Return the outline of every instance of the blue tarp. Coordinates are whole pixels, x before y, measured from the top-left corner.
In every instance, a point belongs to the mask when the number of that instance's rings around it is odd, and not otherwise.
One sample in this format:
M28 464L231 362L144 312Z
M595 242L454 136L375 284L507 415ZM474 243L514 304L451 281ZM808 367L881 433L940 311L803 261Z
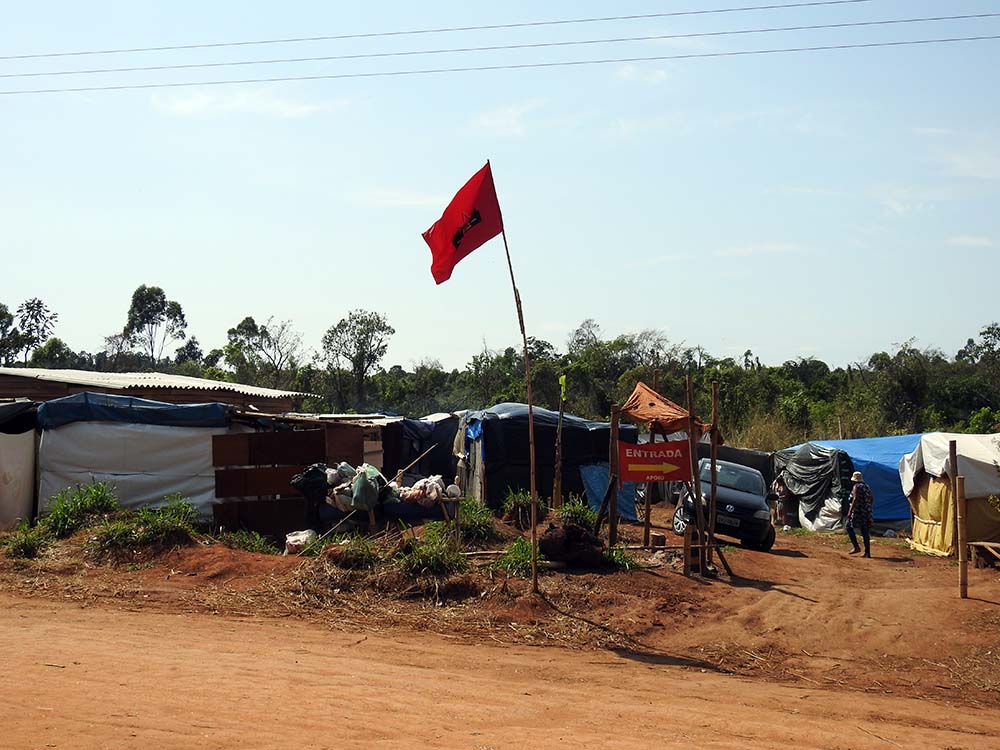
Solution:
M53 429L73 422L90 421L105 421L172 426L197 427L222 427L227 425L227 416L232 407L219 403L180 405L118 395L84 392L44 403L38 408L38 423L44 429Z
M815 444L848 453L855 471L860 471L873 493L875 499L873 513L875 519L889 520L910 519L910 505L902 489L899 467L900 458L915 450L922 434L907 435L845 440L830 440L810 441Z
M600 507L608 487L609 475L609 466L606 462L602 464L592 464L580 466L580 475L583 483L588 504L595 512L599 512ZM631 521L638 521L635 506L636 482L625 482L623 487L617 492L617 508L619 517Z

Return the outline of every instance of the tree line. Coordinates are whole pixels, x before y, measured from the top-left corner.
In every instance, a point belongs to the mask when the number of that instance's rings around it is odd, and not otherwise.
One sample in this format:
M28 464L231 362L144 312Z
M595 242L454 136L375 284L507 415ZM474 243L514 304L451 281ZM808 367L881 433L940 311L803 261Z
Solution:
M749 349L740 358L713 356L702 348L671 341L657 329L606 337L594 320L584 320L568 338L562 351L546 340L529 338L534 399L539 406L558 410L561 374L568 378L566 411L588 418L607 419L612 403L621 403L640 380L651 385L658 369L661 393L683 405L686 375L691 372L696 385L698 414L708 415L711 382L720 383L721 428L729 443L771 451L808 439L870 436L930 431L995 432L1000 421L1000 324L990 323L953 355L908 341L847 366L833 368L813 356L765 366ZM108 371L157 371L309 393L302 407L309 412L383 412L419 416L433 412L485 407L502 401L525 401L524 360L521 346L492 349L484 345L461 369L446 370L437 359L426 358L411 368L382 365L394 330L383 313L354 309L324 333L317 350L309 350L291 321L247 316L228 329L225 346L205 352L195 337L188 337L183 308L159 287L142 285L135 290L121 330L108 335L100 352L75 351L53 334L59 317L40 298L27 299L12 311L0 302L0 360L4 365Z

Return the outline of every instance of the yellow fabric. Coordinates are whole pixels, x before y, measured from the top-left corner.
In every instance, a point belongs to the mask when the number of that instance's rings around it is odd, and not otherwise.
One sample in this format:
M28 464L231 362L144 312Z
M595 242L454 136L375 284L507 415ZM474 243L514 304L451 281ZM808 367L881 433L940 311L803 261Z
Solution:
M947 476L935 477L923 473L918 480L909 499L913 516L911 547L929 554L948 556L954 554L953 537L953 509L950 482ZM1000 542L1000 511L986 498L966 498L967 515L966 526L968 541L983 541Z

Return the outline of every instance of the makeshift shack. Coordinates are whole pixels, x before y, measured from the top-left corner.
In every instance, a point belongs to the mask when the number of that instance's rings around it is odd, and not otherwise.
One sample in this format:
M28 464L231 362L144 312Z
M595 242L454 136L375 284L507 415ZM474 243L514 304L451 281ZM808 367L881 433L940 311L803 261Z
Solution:
M921 438L920 434L905 435L858 439L810 441L809 445L846 455L847 460L842 462L846 470L848 481L839 485L838 497L847 497L851 489L849 477L853 471L860 471L874 496L873 516L874 522L889 526L906 527L910 519L910 505L900 481L899 465L901 458L915 449ZM840 479L829 474L834 467L833 463L819 461L810 465L820 470L811 474L809 480L810 492L814 494L818 484L835 483ZM797 465L800 482L806 473ZM787 451L799 451L805 446L795 446Z
M1000 542L1000 459L1000 434L980 435L930 433L921 436L917 447L900 460L898 467L903 490L908 498L913 517L911 546L926 553L944 556L954 554L954 518L951 482L956 473L965 477L967 541L972 542ZM950 465L949 444L953 439L957 445L957 468Z
M789 492L798 504L797 518L801 526L812 531L832 531L843 527L843 518L851 488L850 479L854 467L847 452L815 443L806 444L773 453L774 476L781 475Z
M215 492L215 473L212 462L212 436L250 428L232 424L230 417L231 406L219 403L178 405L123 396L85 392L44 403L38 409L38 424L42 431L38 454L39 476L39 512L44 513L52 496L65 488L84 483L105 482L113 486L123 506L133 507L159 504L166 495L178 493L195 507L203 518L211 518Z
M25 400L0 403L0 530L13 528L22 520L31 520L33 508L36 449L36 403Z
M530 468L528 434L528 410L526 404L502 403L484 410L467 413L463 418L455 442L455 453L459 458L459 474L467 495L478 498L494 509L499 508L509 490L528 491L530 483ZM607 463L609 458L610 424L592 421L568 414L563 416L562 447L562 486L564 495L585 493L580 467ZM535 442L537 491L540 498L551 498L555 469L555 442L559 413L534 406L533 411ZM625 442L637 443L638 431L633 425L622 425L619 438Z

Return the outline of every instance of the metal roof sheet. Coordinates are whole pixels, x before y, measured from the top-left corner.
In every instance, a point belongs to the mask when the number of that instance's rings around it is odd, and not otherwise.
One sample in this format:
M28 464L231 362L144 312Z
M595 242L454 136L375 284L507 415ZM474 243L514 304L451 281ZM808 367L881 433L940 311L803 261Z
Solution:
M18 368L0 367L0 375L12 376L91 387L108 388L125 390L132 389L150 389L165 388L216 391L227 391L260 398L275 398L300 397L308 394L186 376L152 372L120 373L98 372L66 369Z

